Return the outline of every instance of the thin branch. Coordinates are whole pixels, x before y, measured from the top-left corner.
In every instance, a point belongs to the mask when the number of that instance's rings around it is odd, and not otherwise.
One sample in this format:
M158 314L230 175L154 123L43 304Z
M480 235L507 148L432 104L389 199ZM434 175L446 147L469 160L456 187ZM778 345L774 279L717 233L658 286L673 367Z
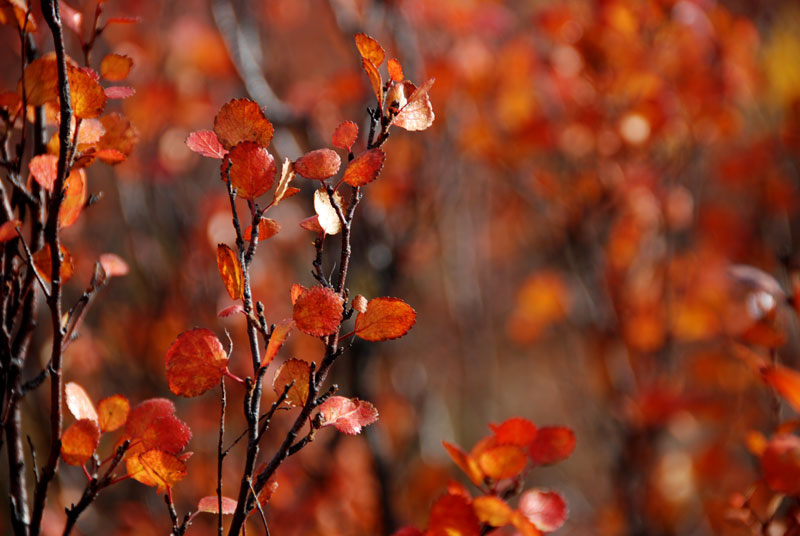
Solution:
M223 451L223 446L225 427L226 393L224 375L220 380L221 394L221 398L220 402L221 410L218 446L217 451L217 487L216 489L218 501L218 535L222 536L223 532L222 493L222 480L223 462L225 455Z

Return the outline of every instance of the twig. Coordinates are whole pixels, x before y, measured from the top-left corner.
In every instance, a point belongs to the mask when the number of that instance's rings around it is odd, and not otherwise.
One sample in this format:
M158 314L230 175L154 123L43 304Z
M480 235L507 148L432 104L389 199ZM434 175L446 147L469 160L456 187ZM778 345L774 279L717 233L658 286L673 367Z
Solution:
M225 455L223 451L223 444L225 428L226 392L224 376L220 379L221 395L221 402L220 400L221 410L219 436L217 454L217 483L218 513L218 535L222 536L223 532L222 497L222 478L223 462Z

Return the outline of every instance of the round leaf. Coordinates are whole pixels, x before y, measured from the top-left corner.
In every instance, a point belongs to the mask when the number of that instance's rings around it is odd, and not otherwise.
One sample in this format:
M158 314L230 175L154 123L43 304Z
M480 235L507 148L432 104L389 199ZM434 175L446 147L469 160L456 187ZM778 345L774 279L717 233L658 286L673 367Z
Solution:
M320 180L324 180L333 176L338 172L341 164L341 160L338 154L330 149L325 148L312 151L297 159L294 163L294 171L299 174L309 179Z
M209 329L197 328L183 333L173 342L167 351L165 360L167 377L170 389L175 394L188 397L197 396L218 385L221 378L227 367L228 357L221 343Z
M214 130L225 149L230 149L241 142L249 141L265 147L268 146L273 136L273 127L258 104L248 99L235 99L223 105L214 121Z
M61 455L66 464L79 466L85 464L91 457L98 445L100 436L100 430L95 420L88 419L80 419L75 422L66 429L63 434L61 440Z
M232 186L236 191L239 197L252 200L267 192L273 185L277 169L274 160L265 147L252 142L242 142L231 149L224 158L221 169L223 181L227 178L226 171L230 162L230 178Z
M334 333L338 328L342 319L343 307L343 300L341 296L328 287L316 286L307 289L298 296L293 306L293 318L298 328L306 334L317 337L322 337Z
M549 532L555 531L563 525L567 518L567 508L566 503L562 497L557 492L535 489L524 492L519 500L518 507L519 511L533 523L540 531Z
M78 384L74 382L68 382L65 387L65 400L68 408L75 418L79 420L83 419L87 419L98 423L98 414L87 392Z
M378 418L378 412L374 406L368 402L356 399L351 399L339 396L331 396L320 406L319 410L322 417L323 426L333 425L338 430L346 434L355 435L360 433L362 427L366 426L375 422Z
M384 152L378 148L366 151L350 162L344 173L343 180L348 184L354 187L365 185L375 180L378 176L384 164L386 156Z
M365 340L373 342L399 338L406 334L416 322L416 313L413 308L398 298L386 297L373 298L368 302L366 313L359 313L356 320L357 326L355 334Z
M130 405L128 400L124 395L117 394L106 398L100 401L97 406L97 412L99 421L99 425L102 432L114 431L124 425L128 416L130 409Z
M350 151L357 138L359 130L357 125L351 121L346 121L339 125L335 130L332 137L332 144L336 147L349 151Z
M574 449L576 441L574 433L571 429L564 427L543 427L538 430L535 439L530 445L528 451L528 455L535 464L542 465L554 464L568 457Z

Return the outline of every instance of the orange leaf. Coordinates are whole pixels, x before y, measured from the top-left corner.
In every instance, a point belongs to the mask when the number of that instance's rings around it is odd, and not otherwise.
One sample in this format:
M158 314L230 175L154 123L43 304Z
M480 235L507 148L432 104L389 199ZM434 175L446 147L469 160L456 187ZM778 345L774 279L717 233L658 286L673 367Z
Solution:
M175 394L188 397L198 396L219 384L221 378L227 368L228 357L221 343L210 330L203 328L197 328L182 333L170 346L166 354L166 372L170 390Z
M64 195L59 212L59 227L64 228L68 227L75 223L80 215L86 202L87 194L87 186L86 173L84 169L73 169L67 177L64 183Z
M379 297L368 301L366 313L359 313L356 319L356 326L355 334L365 340L375 342L399 338L406 334L416 322L416 313L413 308L398 298L386 297Z
M427 534L436 535L480 536L481 532L480 523L471 506L468 499L462 496L448 494L439 498L431 508L429 524Z
M332 137L332 144L336 147L349 151L350 151L357 138L359 130L357 125L351 121L346 121L339 125L335 130Z
M375 180L378 176L383 166L386 156L384 152L379 148L375 148L366 151L350 162L344 173L343 178L344 182L354 187L365 185Z
M207 496L200 499L197 508L198 512L202 512L216 514L220 514L219 505L220 501L218 496L214 495L215 496ZM221 497L222 509L222 515L230 515L234 513L237 505L237 501L227 497L223 496Z
M316 286L308 289L298 296L293 306L293 318L298 328L306 334L317 337L322 337L334 333L339 327L343 311L343 300L341 296L328 287Z
M49 244L45 244L44 247L33 255L33 259L34 265L44 281L51 282L52 264ZM74 272L74 267L71 255L68 252L62 245L60 249L61 259L59 274L62 284L68 281L72 276Z
M143 484L156 487L159 494L171 487L186 476L186 466L177 456L156 449L152 449L135 456L129 456L126 460L128 474L133 478Z
M22 30L26 33L35 32L37 28L33 13L28 13L28 8L26 0L5 0L0 3L0 24L5 24L13 26L18 29Z
M263 506L267 504L270 500L272 496L278 488L279 484L274 478L270 478L258 495L258 499L259 503Z
M268 366L274 359L280 349L288 337L294 325L294 321L291 319L285 319L276 325L270 336L269 342L265 351L261 364L262 367Z
M515 445L497 445L484 450L479 454L477 459L480 467L484 474L495 480L499 480L513 478L522 472L527 462L527 459L523 450L519 447Z
M0 227L0 243L4 243L18 237L16 230L17 227L22 228L23 222L20 220L13 220L3 223Z
M131 455L155 448L176 454L182 450L191 438L191 431L183 422L176 418L174 405L169 399L155 398L143 401L131 410L125 423L125 435L132 440L129 451Z
M512 510L508 504L500 498L496 496L481 496L473 500L472 506L477 517L481 522L486 523L494 527L500 527L509 524L511 519Z
M97 412L99 420L99 425L102 432L113 431L123 426L127 419L130 409L130 405L128 400L124 395L117 394L106 398L100 401L97 406Z
M299 192L299 189L295 188L289 188L289 184L295 178L294 164L287 158L285 158L283 164L279 181L275 191L273 202L273 206L277 206L281 201Z
M190 133L185 142L189 149L205 157L222 159L227 154L227 150L221 144L215 132L208 130L201 130Z
M99 256L99 261L105 272L108 277L115 277L127 275L129 272L129 268L126 262L119 256L113 253L104 253Z
M317 214L319 225L327 235L336 235L341 231L342 225L337 212L333 205L325 188L321 188L315 191L314 200L314 207ZM335 192L334 197L339 207L343 210L343 200L340 192Z
M532 442L536 435L536 427L533 423L526 419L517 417L508 419L499 425L493 424L489 424L498 444L508 444L520 446L525 446Z
M102 59L100 67L100 75L107 80L116 82L123 80L128 76L133 64L133 60L128 56L117 54L108 54Z
M268 239L276 235L280 231L281 227L277 221L267 218L263 218L259 221L258 228L258 241L260 242ZM252 226L248 226L243 235L245 240L251 240L252 230Z
M90 146L98 142L105 133L105 129L103 126L101 121L97 119L84 119L81 122L77 137L78 151L84 151Z
M763 380L774 388L792 407L795 411L800 412L800 373L790 368L778 365L762 368L761 373Z
M341 160L338 154L330 149L324 148L309 152L297 159L294 163L294 171L306 178L316 180L324 180L333 176L338 172L341 164Z
M399 62L396 58L390 58L387 63L387 68L391 79L395 82L402 82L404 79L402 68Z
M370 84L377 99L379 107L383 108L382 78L376 66L366 59L362 59L362 66L369 80Z
M310 364L306 362L298 359L293 358L284 362L278 369L275 374L273 382L273 390L279 395L283 393L285 386L294 381L294 383L288 392L286 402L290 406L303 406L307 401L309 390Z
M80 118L92 118L100 116L106 104L106 95L103 89L97 81L84 70L77 67L68 66L68 76L71 102L75 117Z
M114 164L120 162L131 153L138 140L138 135L127 118L117 113L113 113L103 116L99 119L105 129L105 133L98 142L98 158L109 164ZM119 158L119 154L123 155L122 159Z
M518 529L522 536L541 536L542 532L521 512L517 510L512 512L510 521L513 526Z
M570 456L575 447L576 439L573 431L566 427L543 427L538 430L535 439L529 446L528 455L535 464L542 465L546 465L556 463Z
M467 476L476 486L481 486L484 480L484 476L476 461L459 447L446 441L441 441L452 460Z
M226 289L231 298L235 300L241 298L244 286L244 279L242 269L236 254L231 248L224 244L218 244L216 257L219 272Z
M223 105L214 121L214 130L224 148L229 149L242 142L249 141L265 147L268 146L273 136L273 127L258 104L248 99L234 99Z
M76 419L88 419L94 422L98 422L98 414L87 392L78 384L74 382L68 382L65 387L65 400L68 408Z
M400 101L400 109L392 124L396 125L409 131L417 131L424 130L431 126L435 118L432 106L428 96L428 92L436 79L431 78L418 88L409 82L402 82L403 92L403 96L406 100L405 105ZM392 101L387 96L387 100L390 104Z
M51 53L35 60L26 67L24 75L26 100L28 106L40 106L50 101L58 99L58 72L55 54Z
M67 428L64 432L61 438L61 456L66 464L79 466L84 464L91 458L99 443L100 430L95 420L88 419L79 419Z
M320 234L324 233L324 229L320 225L318 216L316 215L306 218L299 223L300 227L306 230Z
M320 406L319 410L322 417L322 426L327 426L332 425L341 432L352 435L359 434L362 427L366 426L375 422L378 418L378 411L371 403L357 399L351 399L340 396L331 396Z
M370 36L363 33L357 33L354 37L356 45L362 58L372 63L375 67L379 67L385 59L385 51L377 41Z
M224 158L221 169L222 179L226 180L226 170L231 162L230 175L231 184L239 197L252 200L266 193L273 185L277 168L273 158L266 148L252 142L242 142L233 147Z
M307 288L297 283L292 285L290 291L290 295L291 301L293 305L296 303L297 299L301 294L307 290Z
M29 170L35 181L43 188L48 191L52 191L55 182L57 177L57 170L58 156L47 154L42 154L33 157L28 164Z
M566 503L558 492L535 489L524 492L518 501L518 510L541 531L546 532L551 532L556 530L562 526L566 520L568 515Z

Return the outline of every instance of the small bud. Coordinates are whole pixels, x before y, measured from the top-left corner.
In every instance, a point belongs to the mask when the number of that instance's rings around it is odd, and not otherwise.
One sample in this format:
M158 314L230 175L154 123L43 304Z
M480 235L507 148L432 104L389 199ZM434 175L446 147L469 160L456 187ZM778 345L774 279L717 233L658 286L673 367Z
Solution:
M367 300L364 296L359 294L359 295L355 296L352 302L353 309L360 313L365 313L367 309Z

